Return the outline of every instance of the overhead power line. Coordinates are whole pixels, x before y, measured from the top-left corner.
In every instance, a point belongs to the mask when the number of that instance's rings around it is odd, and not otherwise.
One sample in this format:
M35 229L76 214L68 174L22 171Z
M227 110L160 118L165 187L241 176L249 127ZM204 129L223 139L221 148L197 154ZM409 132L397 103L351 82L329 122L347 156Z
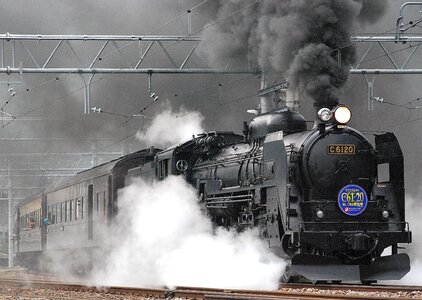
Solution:
M208 28L226 20L243 11L263 1L262 0L258 0L254 2L216 21L191 34L194 35ZM53 101L56 103L77 92L83 90L86 86L82 86L74 90L73 90L65 95L57 98ZM17 116L17 118L20 118L45 107L51 105L51 103L47 103L36 108L32 109ZM184 39L180 39L180 40L175 42L152 53L144 57L145 58L149 57L167 49L179 43ZM117 72L112 72L109 74L107 74L102 77L93 80L91 84L93 84L111 76ZM187 35L186 38L190 38L190 35ZM207 1L203 1L202 4ZM243 74L245 72L239 72Z

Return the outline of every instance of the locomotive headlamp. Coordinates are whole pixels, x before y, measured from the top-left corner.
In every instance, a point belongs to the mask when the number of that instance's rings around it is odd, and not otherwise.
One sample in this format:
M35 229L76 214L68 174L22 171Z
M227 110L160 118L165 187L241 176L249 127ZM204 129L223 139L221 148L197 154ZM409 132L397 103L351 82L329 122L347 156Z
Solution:
M389 212L386 210L385 209L382 213L382 217L385 219L387 219L389 216Z
M351 112L349 108L345 106L336 106L338 107L334 108L333 113L335 121L340 124L347 124L351 119Z
M319 209L319 210L316 211L316 214L317 218L322 219L324 216L324 212L323 211Z
M318 116L321 121L325 122L329 121L332 117L332 113L330 109L326 108L321 108L318 112Z

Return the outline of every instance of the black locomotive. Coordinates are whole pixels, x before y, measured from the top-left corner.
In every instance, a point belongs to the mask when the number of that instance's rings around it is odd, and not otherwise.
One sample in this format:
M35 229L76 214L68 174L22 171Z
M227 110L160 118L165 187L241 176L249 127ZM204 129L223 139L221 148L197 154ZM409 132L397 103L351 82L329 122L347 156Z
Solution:
M273 252L290 260L291 264L286 271L284 280L291 280L299 275L312 280L359 280L365 282L401 278L411 269L408 254L398 253L398 243L411 243L411 233L405 218L403 158L398 141L392 133L376 135L374 146L358 131L346 125L352 116L346 106L338 106L332 110L320 109L319 119L311 130L307 130L306 122L300 114L285 108L262 114L253 119L242 135L226 132L212 132L200 135L184 143L162 151L151 149L141 151L81 173L59 185L46 189L40 196L28 200L19 206L17 217L16 255L23 261L29 261L47 251L67 251L82 248L95 248L100 246L99 229L111 225L118 208L117 192L131 177L139 176L161 180L170 175L181 175L196 188L202 205L216 225L241 230L257 226ZM380 256L386 248L391 248L391 255ZM27 223L36 216L34 229Z

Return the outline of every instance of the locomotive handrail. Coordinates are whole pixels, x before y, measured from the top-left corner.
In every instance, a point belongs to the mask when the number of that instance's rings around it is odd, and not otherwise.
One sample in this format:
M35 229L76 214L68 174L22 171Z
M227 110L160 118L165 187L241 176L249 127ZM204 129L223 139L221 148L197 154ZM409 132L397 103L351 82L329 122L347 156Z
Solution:
M203 163L196 166L191 169L194 170L199 170L208 167L213 167L224 164L231 163L236 163L249 160L249 159L253 159L257 158L258 159L263 158L263 154L261 154L257 153L257 154L251 157L243 157L241 158L237 157L216 161L212 164ZM240 154L244 156L246 154Z
M227 187L223 187L221 190L212 192L212 195L224 195L235 192L241 192L255 190L255 187L253 186L244 186L236 185L238 186Z
M234 200L220 201L212 201L208 202L209 204L209 205L222 204L238 203L245 202L252 200L253 199L249 199L245 198L245 199ZM208 208L208 204L207 206Z
M213 199L217 200L229 198L234 199L247 198L251 198L254 196L251 194L247 194L245 195L239 195L229 196L213 197L206 198L205 200L215 200Z

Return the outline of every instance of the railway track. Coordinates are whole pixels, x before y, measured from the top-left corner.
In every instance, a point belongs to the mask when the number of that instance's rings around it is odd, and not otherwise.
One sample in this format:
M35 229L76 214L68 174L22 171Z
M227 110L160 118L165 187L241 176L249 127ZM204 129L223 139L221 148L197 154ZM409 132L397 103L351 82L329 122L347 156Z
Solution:
M178 287L174 289L158 288L103 287L91 287L80 284L70 284L57 281L46 281L42 280L24 281L20 279L0 279L0 287L12 287L16 289L29 289L35 293L39 299L40 294L35 292L37 289L61 291L61 296L48 295L48 299L79 299L75 296L63 297L63 293L70 292L78 292L87 293L87 298L94 299L97 297L104 299L113 295L128 298L144 297L150 299L169 299L173 298L215 300L221 299L234 300L261 300L292 299L388 299L422 299L422 286L397 286L375 285L371 286L353 285L337 285L285 284L281 285L280 289L275 291L245 290L220 289L206 288Z

